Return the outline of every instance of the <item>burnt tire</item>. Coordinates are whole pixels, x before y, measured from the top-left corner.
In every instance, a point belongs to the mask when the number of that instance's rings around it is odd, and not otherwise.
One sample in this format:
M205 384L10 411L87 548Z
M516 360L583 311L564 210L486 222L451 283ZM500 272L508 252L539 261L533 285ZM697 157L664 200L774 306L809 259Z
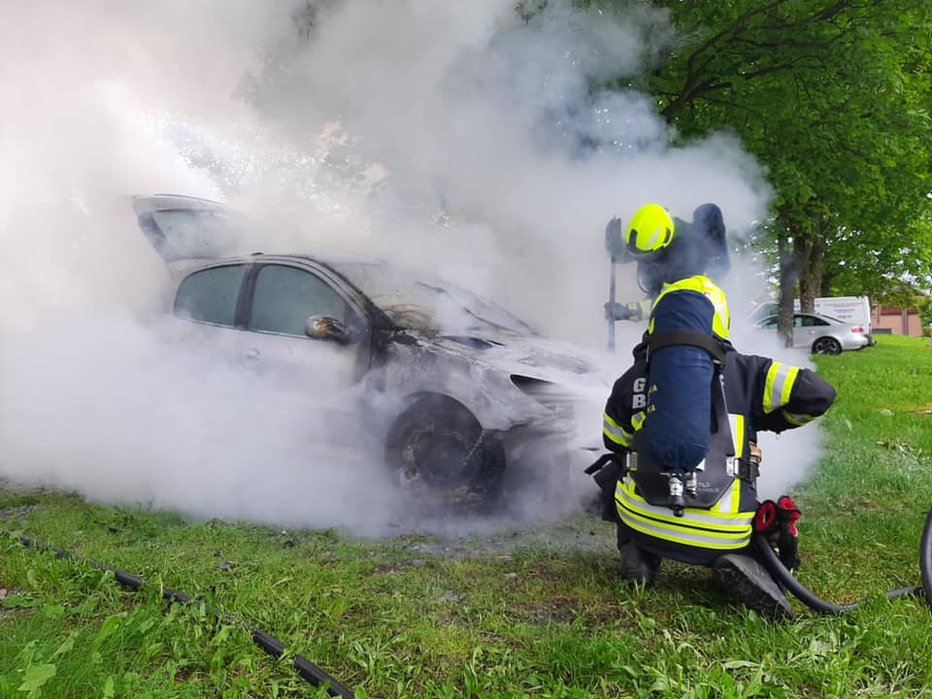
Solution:
M506 463L501 437L498 433L484 430L476 418L465 406L453 399L443 395L428 395L419 398L402 412L390 428L385 445L386 462L405 490L448 497L456 500L486 502L491 501L499 488Z
M829 337L820 337L812 344L812 353L817 354L825 354L836 355L842 352L841 344L835 338Z

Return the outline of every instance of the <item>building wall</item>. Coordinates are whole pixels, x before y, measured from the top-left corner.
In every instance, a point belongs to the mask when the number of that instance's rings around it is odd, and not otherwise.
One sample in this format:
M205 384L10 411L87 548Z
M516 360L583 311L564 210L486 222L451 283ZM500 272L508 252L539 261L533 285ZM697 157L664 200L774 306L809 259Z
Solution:
M880 306L873 309L872 327L875 332L879 329L887 329L896 334L902 334L917 337L921 337L921 322L917 308L902 309L895 306Z

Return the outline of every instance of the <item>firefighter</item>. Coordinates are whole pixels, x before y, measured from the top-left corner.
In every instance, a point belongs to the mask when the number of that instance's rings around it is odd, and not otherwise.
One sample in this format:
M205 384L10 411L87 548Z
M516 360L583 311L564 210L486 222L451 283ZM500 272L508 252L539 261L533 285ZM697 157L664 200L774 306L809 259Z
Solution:
M691 223L672 216L660 204L650 203L639 208L632 218L620 243L622 261L637 262L637 282L647 297L637 302L606 304L605 312L607 320L643 320L648 317L654 300L660 292L664 283L670 283L699 274L718 280L729 269L729 256L726 239L726 230L721 209L713 203L706 203L696 208ZM606 241L621 237L621 219L612 218L606 227Z
M631 218L622 241L629 259L636 261L639 284L651 300L647 331L654 348L669 348L653 360L648 393L651 419L643 431L641 450L669 476L670 497L675 497L706 454L710 446L711 390L714 367L711 351L717 351L729 338L730 319L725 294L710 275L719 276L727 271L729 263L724 221L720 207L710 203L697 208L690 223L675 219L658 203L649 203L639 208ZM616 219L608 225L621 228Z
M665 208L653 202L636 210L622 238L628 259L636 261L639 284L652 301L644 340L635 350L635 365L617 382L605 414L604 433L608 448L637 454L630 459L617 459L628 469L623 475L610 469L596 478L611 496L607 516L619 519L619 546L622 556L622 574L629 579L650 583L662 557L715 566L722 576L730 577L734 589L748 590L756 605L772 615L789 609L784 596L751 557L738 555L750 542L750 520L757 508L755 497L756 466L752 448L758 430L782 431L823 413L834 399L834 391L811 372L735 352L729 341L730 319L725 293L714 281L729 269L725 224L719 206L709 203L695 209L691 223L672 218ZM786 520L794 506L783 500ZM620 231L620 220L608 223Z
M650 333L646 333L634 350L634 364L615 383L604 413L603 443L616 458L595 476L603 492L603 518L617 523L622 578L638 583L651 584L663 558L712 567L716 578L745 604L769 618L791 615L791 609L782 591L758 561L751 546L752 521L757 517L779 518L785 525L779 535L781 556L790 568L798 565L795 548L795 520L799 514L789 497L762 508L755 491L761 454L756 445L758 431L778 432L802 426L825 412L834 401L835 390L812 371L763 357L741 354L725 341L719 351L710 351L715 367L712 383L711 438L691 493L687 492L679 510L670 506L663 468L644 451L642 435L656 415L650 408L651 365L672 347L652 347Z

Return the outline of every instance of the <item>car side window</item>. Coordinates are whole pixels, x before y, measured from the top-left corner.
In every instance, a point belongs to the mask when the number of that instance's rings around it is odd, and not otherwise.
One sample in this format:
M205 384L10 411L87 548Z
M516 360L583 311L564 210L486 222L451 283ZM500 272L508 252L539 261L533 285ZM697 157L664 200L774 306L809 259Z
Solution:
M821 326L828 325L828 323L820 319L813 316L806 315L804 316L800 316L801 322L802 327L808 327Z
M255 283L252 310L248 326L251 330L284 334L303 337L307 319L315 314L335 318L348 326L352 320L352 312L347 304L327 282L309 271L284 265L264 265L259 269Z
M245 271L245 265L240 264L208 268L193 273L182 281L175 296L174 312L177 316L192 320L228 326L235 325L236 308Z
M773 329L777 328L778 322L778 318L775 316L765 320L762 324L762 327L766 329Z
M795 328L806 327L807 325L805 316L798 315L794 315L793 322L793 327Z

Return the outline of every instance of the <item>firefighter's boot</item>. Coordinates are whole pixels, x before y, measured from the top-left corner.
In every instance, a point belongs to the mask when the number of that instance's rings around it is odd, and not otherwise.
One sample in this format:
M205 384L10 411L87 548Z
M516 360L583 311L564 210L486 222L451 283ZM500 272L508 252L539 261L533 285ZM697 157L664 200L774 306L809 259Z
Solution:
M792 617L793 611L784 593L769 573L759 562L748 556L737 554L726 554L717 559L713 566L713 576L729 593L735 596L743 603L765 618L774 619L783 619Z
M661 558L638 547L622 529L622 525L619 525L618 540L618 547L620 555L620 574L623 580L636 584L648 586L652 585L661 563Z

